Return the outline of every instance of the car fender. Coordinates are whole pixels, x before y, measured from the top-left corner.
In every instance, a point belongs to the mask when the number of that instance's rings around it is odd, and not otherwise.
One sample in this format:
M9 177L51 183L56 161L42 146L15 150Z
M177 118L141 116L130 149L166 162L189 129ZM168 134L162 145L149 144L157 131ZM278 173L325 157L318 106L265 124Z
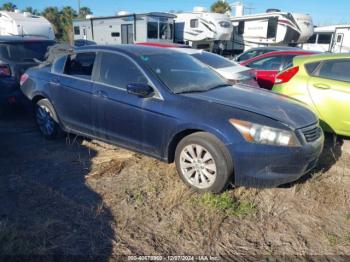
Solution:
M170 133L169 138L166 145L163 150L163 158L168 162L173 162L173 155L176 149L177 144L185 137L196 132L205 132L209 133L213 135L217 138L225 145L232 144L232 138L220 130L207 125L202 124L184 123L176 126Z

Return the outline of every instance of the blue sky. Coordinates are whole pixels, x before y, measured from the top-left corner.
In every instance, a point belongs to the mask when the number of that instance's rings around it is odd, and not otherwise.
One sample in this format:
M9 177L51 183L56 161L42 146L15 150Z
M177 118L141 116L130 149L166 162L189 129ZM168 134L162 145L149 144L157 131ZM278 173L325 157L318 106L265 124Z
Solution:
M350 23L350 15L349 17L350 4L350 0L336 0L333 2L328 1L312 0L248 0L243 1L246 5L250 5L255 9L251 12L262 12L269 8L277 8L285 11L309 13L313 16L315 24L319 24ZM95 15L112 15L117 11L123 10L131 12L165 11L174 10L180 10L187 11L192 10L194 6L203 6L209 8L211 4L215 0L174 0L170 1L164 0L81 0L81 6L87 6L91 8ZM31 6L40 10L41 10L48 6L56 6L60 7L68 5L77 8L77 0L13 0L11 1L21 9L27 6ZM0 0L0 5L11 0ZM228 1L232 2L236 1Z

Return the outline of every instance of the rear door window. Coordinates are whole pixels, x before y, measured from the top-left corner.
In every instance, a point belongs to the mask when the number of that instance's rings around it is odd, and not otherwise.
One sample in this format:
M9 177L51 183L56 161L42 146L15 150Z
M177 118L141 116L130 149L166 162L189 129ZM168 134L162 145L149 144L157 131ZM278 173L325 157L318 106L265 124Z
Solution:
M282 56L270 56L272 57L267 57L259 59L248 64L248 67L260 70L276 70L278 71L282 69L283 60Z
M314 75L323 78L340 81L346 82L350 82L350 73L349 75L350 69L350 59L345 59L343 60L335 60L325 61L320 68Z
M98 71L96 81L116 87L122 89L126 89L127 85L133 83L143 83L147 84L148 80L137 66L128 58L122 55L117 54L113 53L101 53L100 68Z
M85 53L79 53L72 55L69 56L67 60L64 73L67 75L69 75L81 78L87 79L91 79L92 75L93 68L96 56L96 52L87 52Z

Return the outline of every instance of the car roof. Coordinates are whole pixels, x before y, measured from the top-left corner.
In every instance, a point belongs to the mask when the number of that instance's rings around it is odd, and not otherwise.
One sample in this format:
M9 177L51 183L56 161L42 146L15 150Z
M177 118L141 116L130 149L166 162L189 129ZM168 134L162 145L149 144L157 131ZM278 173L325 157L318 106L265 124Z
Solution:
M147 46L131 44L121 44L119 45L90 45L76 48L77 51L83 50L110 51L114 51L123 53L128 54L134 56L146 55L163 54L174 54L177 52L168 48L163 48L151 46Z
M186 45L182 44L175 43L161 42L138 42L134 44L138 45L151 46L157 47L168 48L186 48L191 49L191 46Z
M321 53L323 54L318 54L307 56L300 56L296 57L294 61L297 63L305 63L321 61L325 60L342 59L350 59L350 54L348 53L341 53L337 54L329 53Z
M299 55L297 56L306 55L316 54L319 52L311 51L301 50L303 49L299 50L297 50L291 51L292 50L285 51L287 50L281 51L274 51L260 55L244 61L240 64L246 65L244 64L249 64L250 62L258 60L262 58L270 57L276 55Z
M272 50L270 51L277 50L302 50L302 49L297 47L283 46L268 46L264 47L260 47L252 48L246 51L249 52L247 51L262 50Z
M54 42L54 40L50 40L44 37L36 36L23 36L25 37L19 36L0 36L0 43L4 43L19 42L32 42L37 41Z
M171 48L169 49L174 50L178 52L185 53L190 55L195 54L206 52L206 51L198 49L186 48Z

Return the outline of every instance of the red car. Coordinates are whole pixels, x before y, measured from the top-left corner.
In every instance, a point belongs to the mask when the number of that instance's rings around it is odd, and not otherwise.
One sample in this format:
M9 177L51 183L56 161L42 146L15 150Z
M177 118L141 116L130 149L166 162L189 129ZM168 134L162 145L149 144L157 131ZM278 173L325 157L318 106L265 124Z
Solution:
M249 67L256 70L256 76L258 83L261 88L270 89L274 86L276 76L280 72L284 70L292 65L292 61L295 56L306 55L311 55L317 53L315 52L300 50L295 51L275 51L264 54L239 63L244 66Z

